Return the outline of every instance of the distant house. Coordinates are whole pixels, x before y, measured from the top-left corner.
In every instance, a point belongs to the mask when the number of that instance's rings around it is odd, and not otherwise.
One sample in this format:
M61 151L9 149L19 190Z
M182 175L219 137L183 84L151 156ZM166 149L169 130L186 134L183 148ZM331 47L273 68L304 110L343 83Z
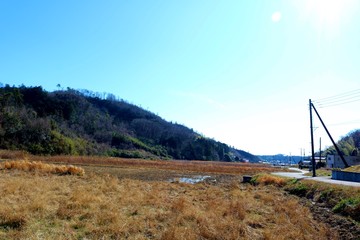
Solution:
M312 158L310 157L308 157L304 159L299 161L298 164L300 169L307 168L312 168ZM315 165L317 169L325 166L326 159L327 158L322 156L321 159L319 156L315 156L314 158L316 165Z
M339 155L327 155L327 167L330 168L345 168L345 166ZM360 165L360 156L344 156L344 157L346 161L349 166Z

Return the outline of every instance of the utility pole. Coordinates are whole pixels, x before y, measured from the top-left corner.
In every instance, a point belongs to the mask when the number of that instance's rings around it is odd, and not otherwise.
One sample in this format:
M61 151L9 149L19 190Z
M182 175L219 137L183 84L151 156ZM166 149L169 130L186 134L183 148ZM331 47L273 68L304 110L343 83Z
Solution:
M314 144L313 130L313 126L312 109L312 105L313 107L311 99L309 99L309 103L310 117L310 122L311 138L311 149L312 157L311 161L312 163L312 176L315 177L316 177L315 163Z
M322 156L321 152L322 148L321 147L321 136L320 138L319 145L320 143L319 152L319 162L321 167L322 162L321 159L321 154Z
M349 167L350 167L346 161L342 153L333 139L331 135L323 121L316 109L314 105L311 103L311 99L310 102L311 105L310 108L312 107L317 115L320 121L327 133L335 148L340 157L344 164L346 168Z

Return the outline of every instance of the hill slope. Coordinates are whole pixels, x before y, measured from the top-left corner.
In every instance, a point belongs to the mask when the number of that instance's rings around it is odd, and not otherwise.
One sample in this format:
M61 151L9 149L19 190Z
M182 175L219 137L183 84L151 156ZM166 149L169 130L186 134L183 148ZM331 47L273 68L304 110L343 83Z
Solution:
M360 144L360 128L349 133L344 137L341 138L337 143L338 146L340 150L346 156L360 156L360 150L359 152ZM337 153L334 146L331 146L324 151L324 154L337 154Z
M150 158L166 158L194 160L206 160L239 161L245 158L253 162L258 162L258 158L243 151L234 149L223 143L205 137L182 125L168 122L156 115L139 107L121 100L116 99L114 95L94 93L86 90L80 90L68 89L64 91L47 92L40 87L11 87L7 85L0 89L0 148L25 150L35 154L46 154L55 155L59 154L78 155L103 155L123 157Z

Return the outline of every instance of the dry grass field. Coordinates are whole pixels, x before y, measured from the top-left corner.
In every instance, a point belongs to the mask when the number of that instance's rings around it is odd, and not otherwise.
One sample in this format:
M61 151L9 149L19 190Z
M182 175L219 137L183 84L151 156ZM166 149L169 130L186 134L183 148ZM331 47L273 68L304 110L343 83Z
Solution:
M52 163L71 164L83 166L89 166L95 168L107 168L105 169L114 168L139 169L152 169L181 172L190 172L223 174L233 174L237 175L248 174L256 174L260 172L272 172L275 168L262 164L238 163L196 161L162 160L153 160L133 159L106 157L93 157L71 156L53 156L49 157L43 156L35 156L19 151L14 151L0 150L0 159L8 160L15 159L27 159L33 161L40 161L48 163Z
M297 198L286 195L272 186L255 187L251 185L243 185L238 182L233 182L224 186L210 185L205 183L191 184L154 181L149 182L129 179L119 179L109 175L87 174L83 176L44 174L44 173L2 170L0 182L0 239L143 239L311 239L315 236L319 239L337 239L335 235L323 224L314 221L309 209L300 205Z
M252 174L270 170L263 166L257 165L253 168L249 165L212 163L202 167L200 162L190 163L188 167L185 162L176 162L172 167L169 161L162 165L157 161L150 161L146 164L141 160L135 160L118 159L123 163L110 166L109 162L117 159L98 158L103 162L94 163L94 158L67 158L61 157L62 161L56 158L42 159L48 162L64 162L73 159L84 165L85 174L60 174L59 172L37 170L54 166L43 163L45 167L40 166L31 168L0 168L0 239L209 239L339 239L337 232L330 229L328 225L315 220L309 208L302 205L299 198L288 194L276 186L283 186L283 180L266 176L259 179L260 185L244 184L240 182L242 174ZM182 183L176 180L178 177L198 175L200 173L211 176L212 180L194 184ZM29 155L24 156L20 155L11 159L22 157L32 161L41 159ZM92 161L90 165L87 161Z

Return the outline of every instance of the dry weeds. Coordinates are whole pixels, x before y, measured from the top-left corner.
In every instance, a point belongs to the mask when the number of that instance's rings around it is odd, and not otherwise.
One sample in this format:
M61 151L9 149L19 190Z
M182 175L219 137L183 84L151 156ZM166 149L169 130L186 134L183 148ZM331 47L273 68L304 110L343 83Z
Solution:
M280 187L285 186L288 180L288 179L272 175L268 174L261 174L257 176L256 177L256 183L262 184L265 185L274 185Z
M0 159L6 160L23 159L27 159L30 154L25 151L16 150L0 150Z
M89 173L85 176L65 176L37 174L18 171L9 171L1 170L0 179L0 239L154 239L315 239L337 239L334 234L322 224L315 221L308 209L300 205L295 197L287 196L273 186L259 186L245 185L238 182L220 186L201 183L195 185L180 183L159 182L155 181L149 182L127 179L119 179L109 175L102 175Z
M7 161L0 163L0 170L11 170L15 169L18 170L34 172L50 173L62 175L68 175L66 174L75 175L84 175L85 173L84 169L83 168L70 165L69 166L61 165L47 164L42 162L34 161L23 160L20 160L16 161Z
M348 168L344 169L344 171L351 172L353 172L360 173L360 165L354 165L356 166L352 166Z

